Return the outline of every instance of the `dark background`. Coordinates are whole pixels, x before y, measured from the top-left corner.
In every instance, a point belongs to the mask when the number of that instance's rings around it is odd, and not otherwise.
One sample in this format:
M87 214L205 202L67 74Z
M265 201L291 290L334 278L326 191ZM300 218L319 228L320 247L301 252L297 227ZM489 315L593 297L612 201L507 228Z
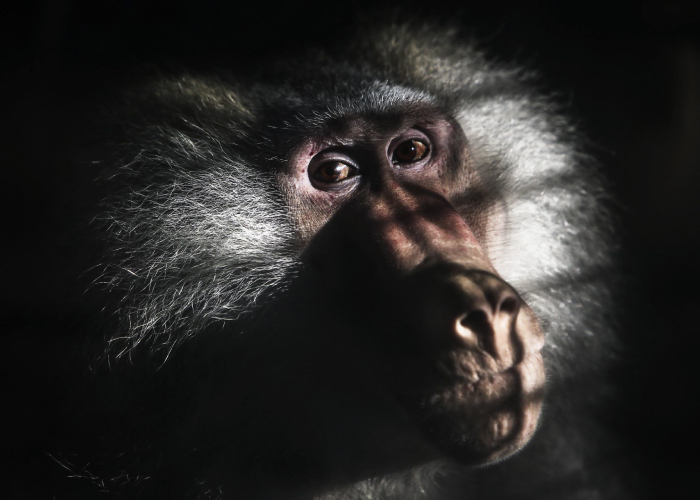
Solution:
M614 191L623 247L622 260L627 285L621 291L621 329L624 350L615 373L619 407L605 417L627 447L634 471L654 498L691 498L700 468L699 313L700 233L700 1L536 2L428 2L402 2L400 10L418 16L444 15L472 34L495 58L519 61L542 72L544 89L559 92L588 137ZM377 2L347 1L331 5L218 2L207 1L161 4L143 1L98 2L52 0L16 3L12 11L1 12L3 109L2 133L4 224L17 230L18 237L4 245L5 249L34 247L36 260L52 265L40 248L45 222L33 224L43 207L35 200L52 196L53 183L63 176L62 128L60 110L82 93L98 92L126 73L140 71L144 64L186 68L243 67L256 60L309 43L343 40L350 20L376 6ZM34 278L23 279L23 262L11 257L2 260L13 285L2 290L3 318L11 318L13 310L50 304L61 283L37 283ZM7 321L1 334L10 335Z

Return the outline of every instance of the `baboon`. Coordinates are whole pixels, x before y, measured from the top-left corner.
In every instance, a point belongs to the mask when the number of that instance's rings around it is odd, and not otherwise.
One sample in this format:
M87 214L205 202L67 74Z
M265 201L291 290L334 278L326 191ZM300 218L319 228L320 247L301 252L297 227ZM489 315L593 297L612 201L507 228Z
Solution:
M534 75L515 66L493 62L453 31L403 24L363 30L341 45L270 63L249 74L162 74L130 87L110 112L109 139L102 142L91 169L102 197L91 209L90 243L74 242L94 258L81 275L91 319L81 324L87 342L68 362L81 382L63 382L60 437L45 450L67 478L57 480L57 490L88 499L98 491L118 497L165 498L315 498L320 499L583 498L607 496L617 485L597 468L600 434L586 407L604 388L606 362L615 345L609 324L612 241L604 184L576 131L551 97L538 93Z

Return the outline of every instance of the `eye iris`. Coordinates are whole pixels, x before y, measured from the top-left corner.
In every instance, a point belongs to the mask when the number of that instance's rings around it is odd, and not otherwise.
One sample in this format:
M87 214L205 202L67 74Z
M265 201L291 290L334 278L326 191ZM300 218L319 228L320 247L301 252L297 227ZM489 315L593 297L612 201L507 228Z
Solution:
M341 162L328 162L320 167L314 176L320 181L330 183L339 182L353 175L354 169L348 165Z
M408 140L399 145L394 154L394 163L410 163L418 161L424 158L427 154L429 150L428 145L421 141L417 140Z

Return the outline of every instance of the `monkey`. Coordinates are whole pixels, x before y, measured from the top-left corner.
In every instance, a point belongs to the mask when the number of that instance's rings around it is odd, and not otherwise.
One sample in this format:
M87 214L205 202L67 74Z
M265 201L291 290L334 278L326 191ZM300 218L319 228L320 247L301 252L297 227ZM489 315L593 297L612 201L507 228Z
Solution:
M363 30L340 45L273 62L243 76L231 73L159 75L126 91L112 118L117 124L101 163L98 188L105 191L86 230L99 248L86 293L99 305L87 329L94 358L79 355L90 388L64 403L65 439L47 453L72 479L61 484L85 483L84 498L97 491L119 498L232 498L349 499L552 498L614 497L616 487L590 464L599 460L588 440L602 439L587 409L601 394L615 341L610 324L615 243L604 182L578 133L553 99L538 92L535 74L491 60L455 32L407 23Z

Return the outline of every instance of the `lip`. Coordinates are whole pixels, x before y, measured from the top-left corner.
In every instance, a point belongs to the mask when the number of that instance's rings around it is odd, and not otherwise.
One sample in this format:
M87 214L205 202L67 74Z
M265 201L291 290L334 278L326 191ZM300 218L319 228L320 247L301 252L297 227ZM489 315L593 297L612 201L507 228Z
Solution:
M436 392L444 391L458 385L467 387L496 381L500 377L506 377L510 374L519 374L523 369L528 373L534 367L542 363L542 357L539 351L529 355L517 364L498 369L497 364L488 357L478 352L464 351L460 352L452 352L440 359L435 361L432 369L426 371L418 383L418 388L415 395L426 396Z
M433 386L431 390L425 390L422 394L422 398L432 404L440 404L468 408L471 415L476 415L488 412L490 407L490 402L495 401L499 402L512 399L518 388L518 367L512 367L506 370L496 373L491 372L479 374L475 379L468 379L463 377L453 378Z

